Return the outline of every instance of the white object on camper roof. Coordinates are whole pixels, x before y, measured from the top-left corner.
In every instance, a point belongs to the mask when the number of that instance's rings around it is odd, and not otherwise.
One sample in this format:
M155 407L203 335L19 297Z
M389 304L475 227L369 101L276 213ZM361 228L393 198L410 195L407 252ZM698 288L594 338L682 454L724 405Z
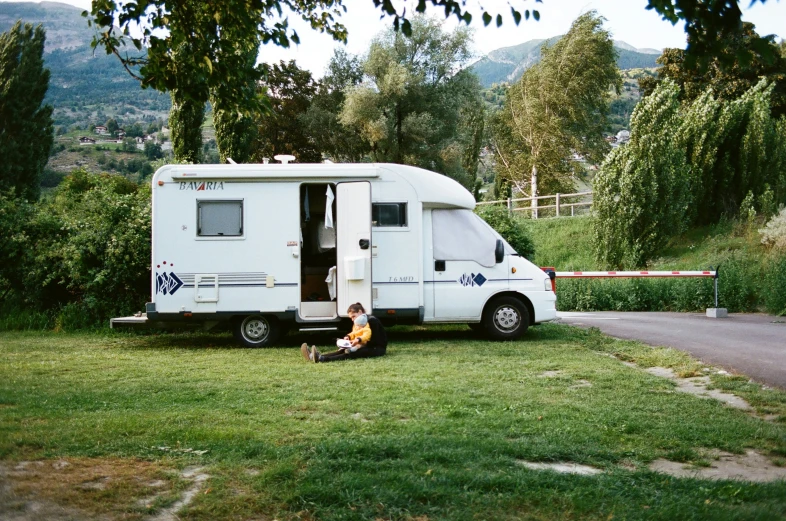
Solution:
M286 165L290 162L294 162L296 160L295 156L291 155L276 155L275 154L274 159L281 162L281 163Z

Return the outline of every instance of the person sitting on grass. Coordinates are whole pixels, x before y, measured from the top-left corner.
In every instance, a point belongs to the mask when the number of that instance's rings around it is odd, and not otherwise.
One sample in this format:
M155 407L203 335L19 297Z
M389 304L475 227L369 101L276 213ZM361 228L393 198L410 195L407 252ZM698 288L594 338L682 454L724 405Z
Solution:
M343 339L350 341L350 347L345 347L339 348L347 351L354 352L359 348L368 344L372 336L372 332L369 323L368 315L363 313L356 316L353 321L353 330Z
M349 347L343 348L331 353L321 354L314 345L309 349L307 344L302 344L301 352L304 359L315 363L336 361L357 358L375 357L382 356L386 353L387 339L384 329L381 323L376 317L367 315L361 303L356 303L349 306L348 315L353 321L353 331L344 338L350 341ZM365 321L361 317L366 317L367 324L361 324Z

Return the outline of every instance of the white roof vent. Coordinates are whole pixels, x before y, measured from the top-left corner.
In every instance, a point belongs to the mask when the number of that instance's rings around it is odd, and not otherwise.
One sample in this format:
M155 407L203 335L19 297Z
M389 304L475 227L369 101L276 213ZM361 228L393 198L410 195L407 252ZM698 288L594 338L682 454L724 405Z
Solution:
M283 164L287 164L296 160L295 156L289 155L275 155L274 158L275 160L279 161Z

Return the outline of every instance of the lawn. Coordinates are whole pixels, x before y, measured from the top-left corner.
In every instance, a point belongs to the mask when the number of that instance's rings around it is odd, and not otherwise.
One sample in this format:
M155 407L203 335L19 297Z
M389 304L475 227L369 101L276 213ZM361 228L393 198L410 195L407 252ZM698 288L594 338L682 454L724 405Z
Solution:
M647 470L648 463L660 457L706 465L706 450L717 449L740 454L749 447L783 463L786 452L786 393L762 388L741 377L720 377L715 383L747 397L760 413L781 414L773 423L716 402L674 392L673 382L621 363L622 359L644 366L661 365L687 375L703 367L683 353L606 338L597 332L547 324L531 329L522 342L492 343L473 336L464 326L393 329L387 357L330 364L308 364L293 346L254 350L236 347L228 335L182 334L163 335L16 333L0 334L0 483L5 469L37 465L60 470L25 474L14 486L15 501L30 495L91 515L135 520L168 509L189 485L176 471L198 465L208 476L198 494L178 515L178 519L393 519L408 520L533 519L781 519L786 511L786 482L759 484L674 478ZM527 469L523 462L577 462L602 469L601 475L583 476Z

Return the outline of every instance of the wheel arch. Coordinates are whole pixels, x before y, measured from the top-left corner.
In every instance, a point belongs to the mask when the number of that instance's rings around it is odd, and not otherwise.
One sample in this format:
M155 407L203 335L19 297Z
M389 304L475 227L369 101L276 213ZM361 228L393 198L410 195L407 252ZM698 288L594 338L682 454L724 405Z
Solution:
M513 291L501 291L503 292L496 293L490 296L484 304L481 314L481 317L485 316L489 305L495 299L501 297L512 297L521 301L525 306L529 314L531 326L535 323L535 312L533 304L527 296L519 292Z

